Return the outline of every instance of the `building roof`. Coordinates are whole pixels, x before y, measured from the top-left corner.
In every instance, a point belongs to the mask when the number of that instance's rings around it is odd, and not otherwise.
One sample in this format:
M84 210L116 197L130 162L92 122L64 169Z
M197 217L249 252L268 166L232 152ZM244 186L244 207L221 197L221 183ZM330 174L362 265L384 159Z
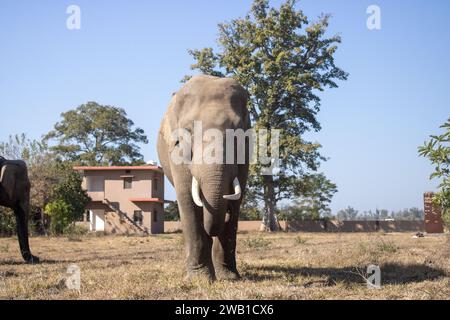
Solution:
M77 166L73 168L74 170L81 171L109 171L138 170L157 171L163 173L162 168L158 166L147 165L145 166Z

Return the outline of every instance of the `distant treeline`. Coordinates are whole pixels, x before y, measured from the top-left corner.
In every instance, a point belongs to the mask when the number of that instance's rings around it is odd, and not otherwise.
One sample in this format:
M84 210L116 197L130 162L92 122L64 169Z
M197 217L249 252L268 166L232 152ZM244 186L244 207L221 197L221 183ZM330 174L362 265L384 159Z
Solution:
M424 211L415 207L398 211L391 211L384 209L379 209L360 212L352 207L347 208L339 211L336 216L338 220L344 221L369 220L384 220L388 219L401 220L424 220Z
M279 210L277 216L278 220L296 221L309 220L337 219L341 221L371 221L391 219L398 220L405 220L409 221L416 220L424 220L424 213L422 209L414 208L405 209L398 211L391 211L384 209L379 209L360 212L350 206L345 209L341 210L335 215L334 215L329 212L317 215L315 208L316 207L292 205ZM244 221L252 221L261 220L263 215L262 214L263 209L258 207L253 207L249 208L244 206L241 210L239 220ZM165 221L177 221L180 219L176 201L168 205L165 210Z

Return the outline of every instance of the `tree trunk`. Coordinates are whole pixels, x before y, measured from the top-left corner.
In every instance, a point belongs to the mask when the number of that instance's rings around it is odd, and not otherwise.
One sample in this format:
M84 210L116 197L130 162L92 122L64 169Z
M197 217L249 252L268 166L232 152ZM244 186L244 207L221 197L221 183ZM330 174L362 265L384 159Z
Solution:
M275 188L273 178L273 176L264 176L264 214L262 223L261 228L262 231L267 231L271 232L279 230L279 226L276 217L276 209Z

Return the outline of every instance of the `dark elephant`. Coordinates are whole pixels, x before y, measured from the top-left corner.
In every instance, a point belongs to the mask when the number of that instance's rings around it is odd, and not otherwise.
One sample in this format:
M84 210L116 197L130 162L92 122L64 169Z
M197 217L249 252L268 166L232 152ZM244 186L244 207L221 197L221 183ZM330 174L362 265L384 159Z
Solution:
M21 254L24 260L29 263L36 263L40 260L32 255L29 247L28 230L28 220L30 205L30 180L29 182L27 167L24 161L16 160L17 161L7 160L1 157L0 158L0 206L10 207L14 212L16 218L17 230Z
M158 139L158 154L165 173L171 184L175 187L187 253L187 265L188 277L205 274L210 280L219 279L236 279L240 278L236 265L236 237L240 207L248 178L249 164L248 139L244 144L247 149L244 161L230 163L226 161L225 148L219 158L224 159L222 163L193 162L206 147L205 142L197 143L190 141L190 159L183 163L175 163L172 156L183 151L179 140L175 139L173 133L180 129L190 133L195 132L195 123L201 122L203 132L211 128L222 133L224 138L228 129L246 131L251 127L247 106L248 95L245 89L233 79L200 75L192 78L174 95L162 121ZM236 152L237 147L233 146Z

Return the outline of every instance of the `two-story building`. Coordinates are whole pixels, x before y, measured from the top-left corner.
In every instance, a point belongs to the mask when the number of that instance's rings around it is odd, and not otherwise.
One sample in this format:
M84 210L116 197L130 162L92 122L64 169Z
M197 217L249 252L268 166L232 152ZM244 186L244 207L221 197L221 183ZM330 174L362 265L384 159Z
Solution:
M73 168L83 175L83 187L88 193L92 200L86 208L88 214L87 219L90 231L102 231L115 234L155 234L164 232L164 175L161 167L147 165L145 166L77 167Z

